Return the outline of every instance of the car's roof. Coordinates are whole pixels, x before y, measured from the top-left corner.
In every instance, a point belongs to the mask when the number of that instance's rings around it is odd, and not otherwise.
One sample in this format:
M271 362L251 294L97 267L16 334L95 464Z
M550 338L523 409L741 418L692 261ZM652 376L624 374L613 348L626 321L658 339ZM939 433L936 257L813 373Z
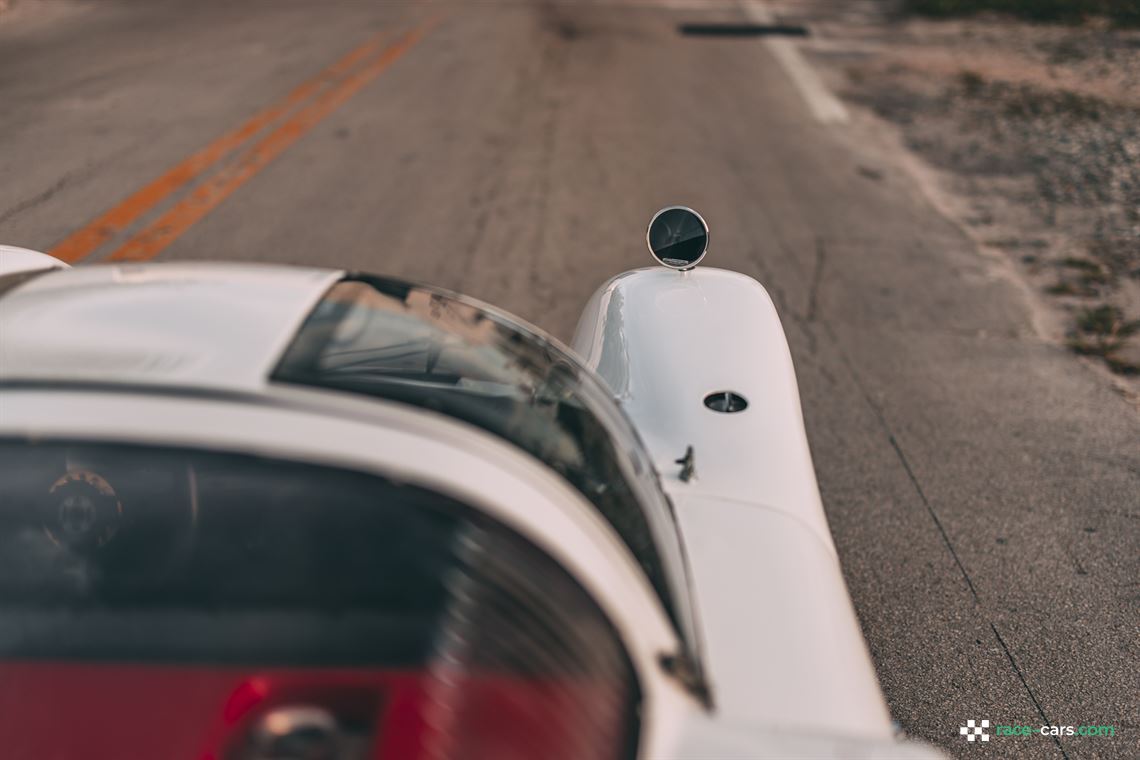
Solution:
M262 389L272 368L300 324L323 293L343 274L338 271L282 266L278 265L182 264L96 266L55 270L30 279L0 296L0 380L33 380L174 386L245 391Z

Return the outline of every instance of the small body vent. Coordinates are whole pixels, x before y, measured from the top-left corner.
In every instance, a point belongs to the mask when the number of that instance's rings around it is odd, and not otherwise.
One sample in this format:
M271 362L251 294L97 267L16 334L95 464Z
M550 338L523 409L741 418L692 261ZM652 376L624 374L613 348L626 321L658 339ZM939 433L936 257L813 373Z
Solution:
M742 396L731 391L720 391L711 393L704 398L704 405L711 410L722 413L733 413L745 410L748 406L747 400Z

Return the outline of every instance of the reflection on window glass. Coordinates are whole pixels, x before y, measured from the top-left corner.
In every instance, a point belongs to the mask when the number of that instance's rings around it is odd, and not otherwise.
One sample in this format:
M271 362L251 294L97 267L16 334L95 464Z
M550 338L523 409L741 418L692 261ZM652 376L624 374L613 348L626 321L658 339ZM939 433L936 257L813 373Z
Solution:
M632 432L596 380L556 346L521 331L498 315L442 291L379 278L345 279L333 287L306 320L273 376L278 381L343 390L428 408L481 427L524 449L559 473L591 501L631 549L670 615L676 617L672 582L663 565L659 547L670 539L646 517L645 504L665 504L650 481L650 469Z

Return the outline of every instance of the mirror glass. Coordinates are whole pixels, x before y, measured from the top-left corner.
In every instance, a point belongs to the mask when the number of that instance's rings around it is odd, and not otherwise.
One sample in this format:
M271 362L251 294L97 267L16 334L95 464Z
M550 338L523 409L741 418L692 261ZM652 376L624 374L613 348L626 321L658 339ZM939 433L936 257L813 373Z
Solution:
M665 266L676 269L689 269L696 265L707 251L709 232L708 227L703 218L693 210L683 207L670 207L658 212L650 223L647 238L650 249L654 257Z

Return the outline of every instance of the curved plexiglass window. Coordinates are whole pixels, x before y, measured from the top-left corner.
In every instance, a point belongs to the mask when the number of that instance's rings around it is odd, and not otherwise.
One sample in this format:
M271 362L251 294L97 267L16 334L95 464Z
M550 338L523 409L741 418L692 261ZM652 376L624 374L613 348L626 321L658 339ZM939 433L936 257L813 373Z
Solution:
M430 409L481 427L520 447L558 472L593 503L631 550L675 622L688 616L682 609L681 553L669 505L661 495L648 459L628 423L597 379L558 346L485 306L441 290L382 278L356 277L337 283L307 318L273 376L279 381L353 392ZM684 637L691 626L679 626Z
M0 441L0 707L0 745L12 757L277 757L277 729L293 720L306 725L303 741L326 739L338 754L280 755L371 759L392 757L615 758L629 751L635 742L638 695L634 675L618 636L590 596L556 563L521 537L443 495L371 475L242 455L110 445Z

